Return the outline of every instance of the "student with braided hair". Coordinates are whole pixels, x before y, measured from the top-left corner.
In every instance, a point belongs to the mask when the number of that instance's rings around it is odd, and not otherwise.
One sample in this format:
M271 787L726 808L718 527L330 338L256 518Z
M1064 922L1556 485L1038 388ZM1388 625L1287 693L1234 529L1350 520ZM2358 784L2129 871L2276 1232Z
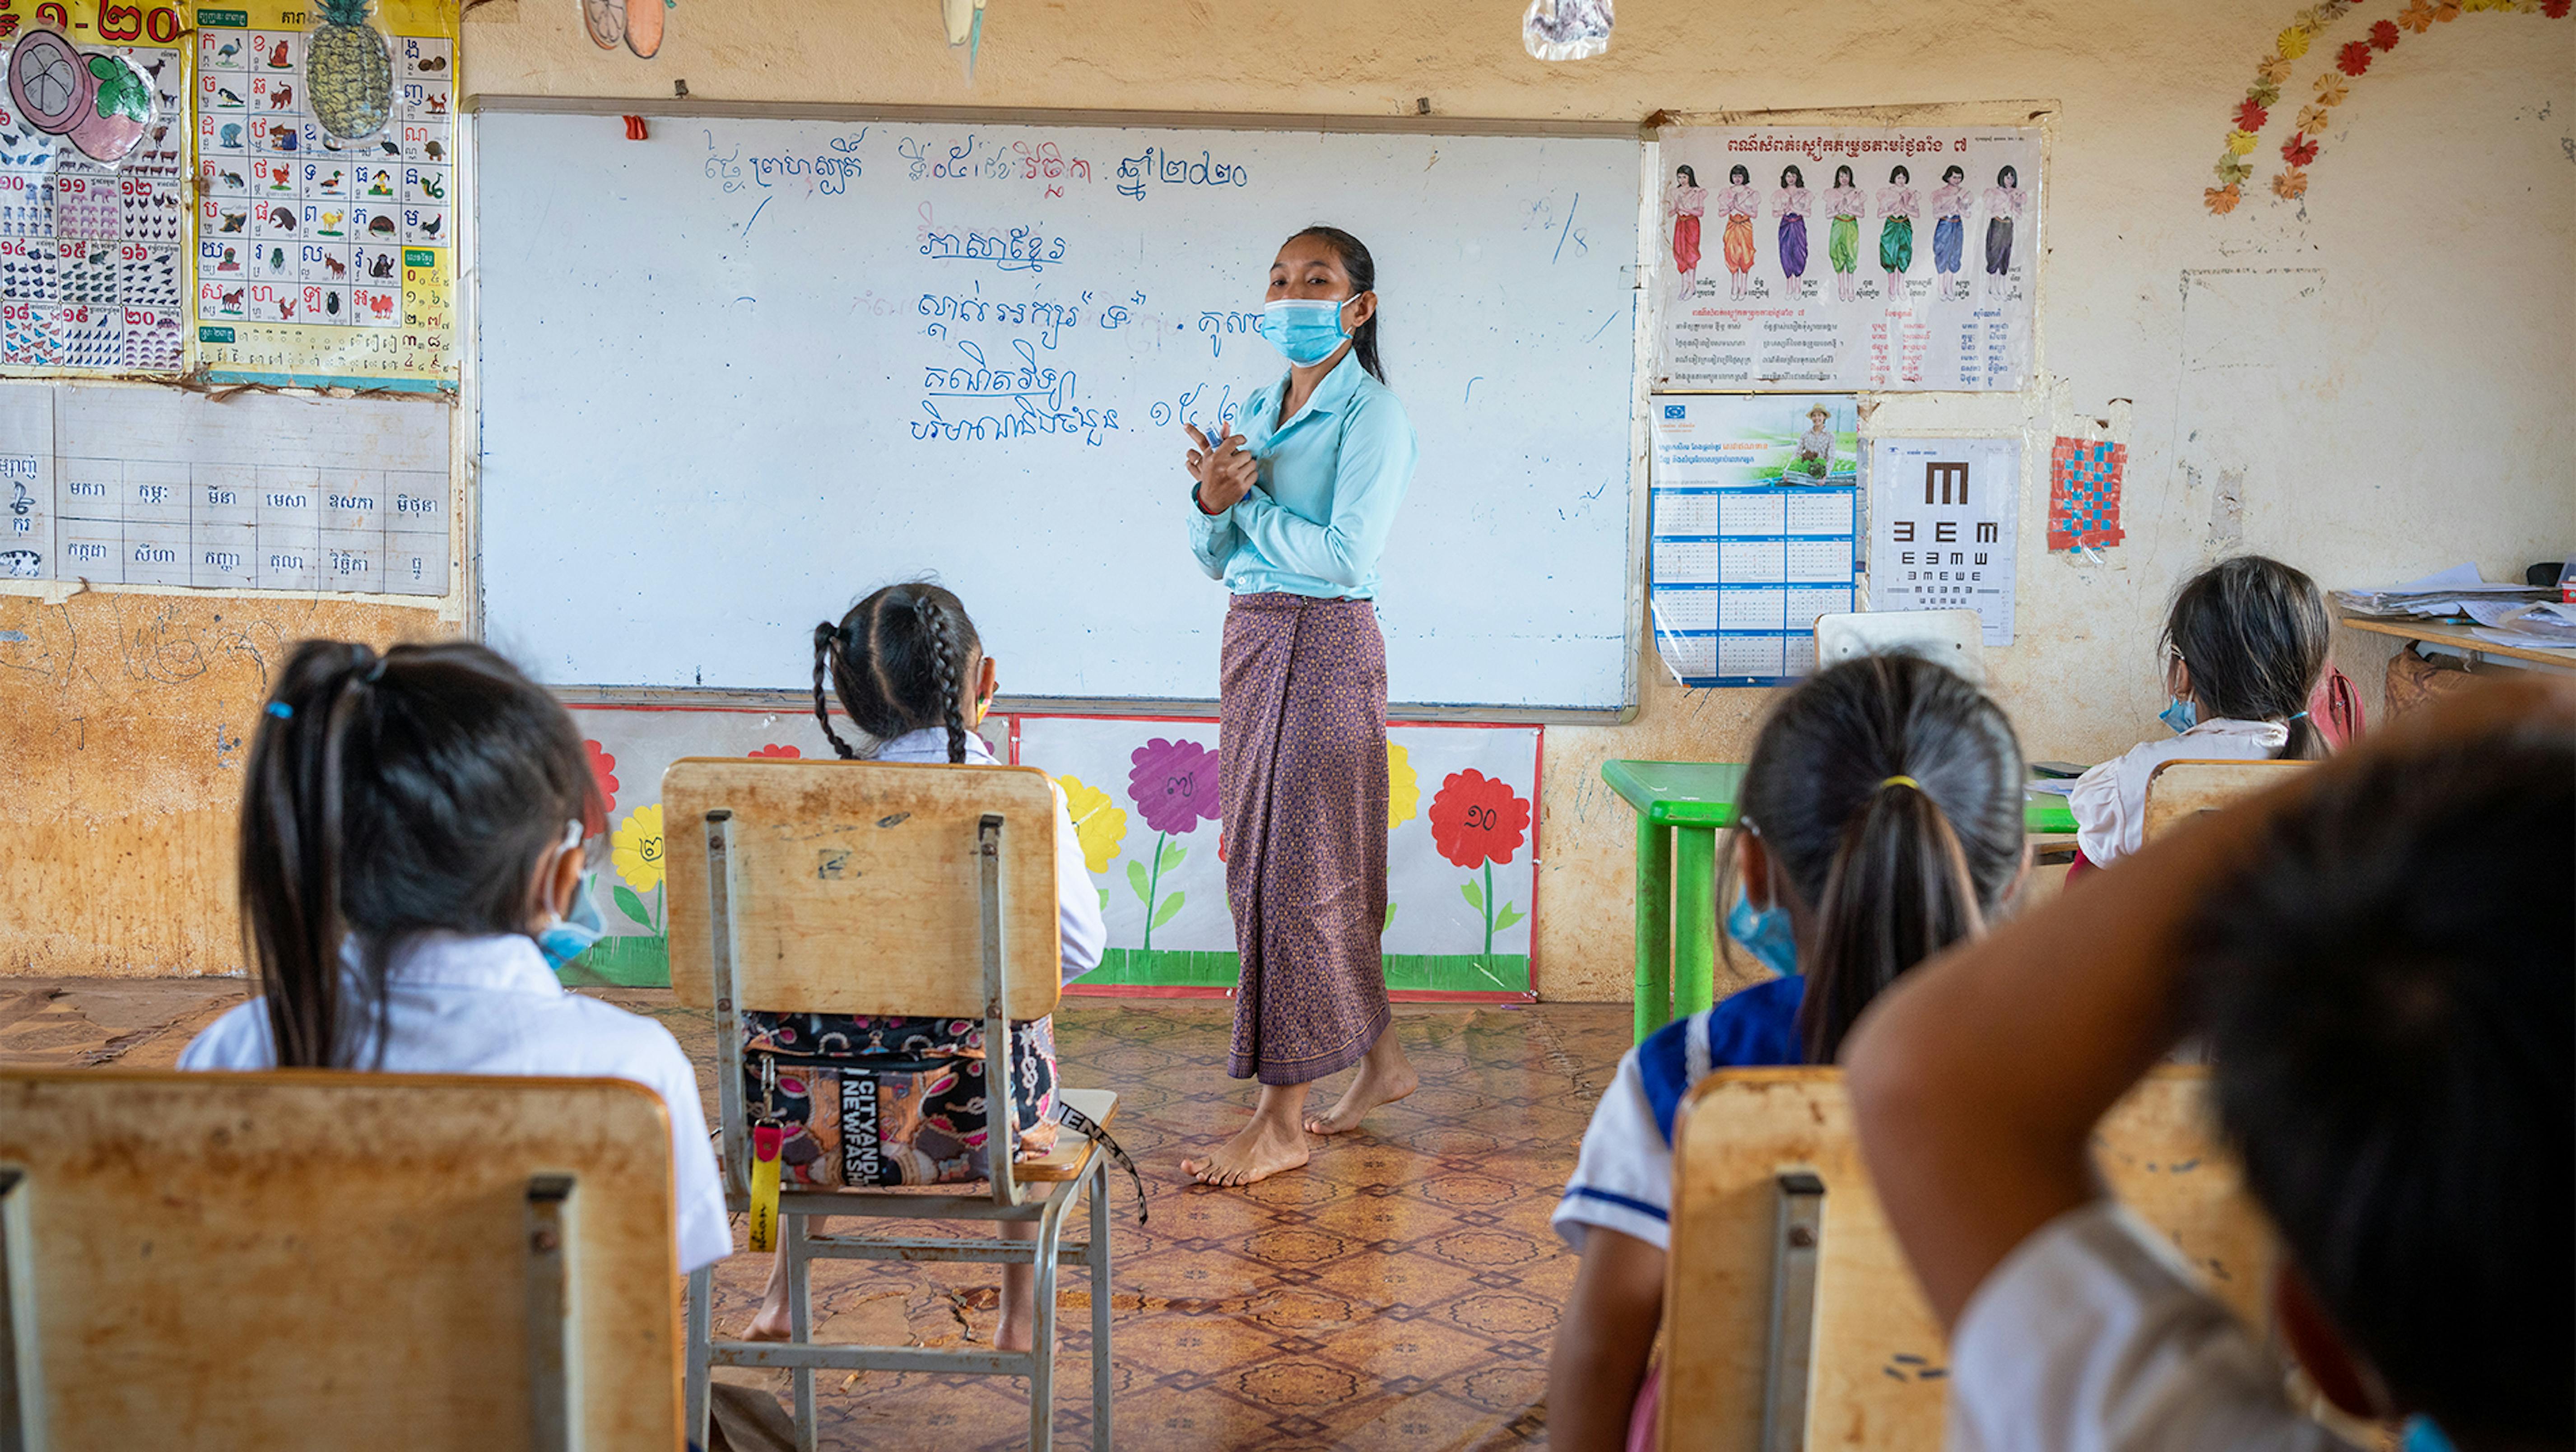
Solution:
M798 1184L936 1183L984 1179L993 1142L984 1101L982 1020L745 1012L745 1100L789 1126L785 1172ZM957 596L938 585L917 581L882 587L840 619L814 627L814 710L826 737L843 760L990 766L998 761L977 730L996 691L997 669ZM1068 981L1098 964L1107 939L1100 904L1060 787L1055 839L1062 967ZM1017 1122L1004 1140L1023 1155L1043 1154L1053 1145L1056 1062L1051 1019L1013 1025L1008 1046ZM1028 1350L1034 1309L1034 1266L1004 1266L998 1349ZM874 1093L883 1107L873 1143L853 1145L838 1108L818 1087L827 1083L838 1091ZM749 1340L785 1339L790 1332L782 1256L748 1334ZM833 724L826 685L868 745L856 748ZM1005 1224L1007 1235L1034 1235L1034 1222Z

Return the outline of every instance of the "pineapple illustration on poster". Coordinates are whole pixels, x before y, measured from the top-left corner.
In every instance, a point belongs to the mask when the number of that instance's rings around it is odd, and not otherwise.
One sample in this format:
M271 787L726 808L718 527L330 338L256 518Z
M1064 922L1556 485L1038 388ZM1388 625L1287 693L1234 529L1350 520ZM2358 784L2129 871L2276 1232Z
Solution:
M266 0L241 8L197 8L195 118L197 250L192 325L200 362L214 381L429 391L455 387L455 0L320 0L291 8Z

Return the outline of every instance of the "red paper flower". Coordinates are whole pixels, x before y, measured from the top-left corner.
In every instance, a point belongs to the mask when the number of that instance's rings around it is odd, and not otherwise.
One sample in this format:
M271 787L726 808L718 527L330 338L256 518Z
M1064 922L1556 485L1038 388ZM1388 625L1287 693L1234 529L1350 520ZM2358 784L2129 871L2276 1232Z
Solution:
M2262 104L2249 97L2241 103L2236 115L2237 128L2250 132L2259 132L2266 123L2269 115Z
M2313 162L2319 153L2319 146L2303 133L2294 133L2284 144L2281 150L2285 160L2295 167L2304 167Z
M801 748L792 744L767 744L753 750L747 755L753 759L801 759Z
M1490 862L1508 864L1523 842L1530 818L1530 804L1516 795L1510 785L1469 768L1448 776L1429 810L1436 848L1442 857L1460 867L1474 869Z
M2369 33L2370 44L2380 51L2392 51L2400 41L2400 34L2397 26L2391 21L2382 19L2372 26Z
M583 744L589 768L602 800L602 813L611 813L615 811L620 783L615 774L616 758L605 750L599 741L585 739Z
M2542 0L2542 13L2549 18L2565 18L2570 14L2571 0Z
M2337 68L2347 76L2358 77L2366 72L2372 60L2372 49L2367 41L2355 41L2345 45L2338 51Z

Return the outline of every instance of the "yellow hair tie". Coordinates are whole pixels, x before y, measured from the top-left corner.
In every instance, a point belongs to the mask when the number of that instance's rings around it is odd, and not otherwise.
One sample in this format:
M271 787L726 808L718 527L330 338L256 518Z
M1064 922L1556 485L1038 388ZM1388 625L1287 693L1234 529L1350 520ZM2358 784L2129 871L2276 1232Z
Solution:
M1924 790L1921 783L1909 775L1893 775L1883 779L1878 788L1883 790L1891 786L1903 786L1913 788L1919 792Z

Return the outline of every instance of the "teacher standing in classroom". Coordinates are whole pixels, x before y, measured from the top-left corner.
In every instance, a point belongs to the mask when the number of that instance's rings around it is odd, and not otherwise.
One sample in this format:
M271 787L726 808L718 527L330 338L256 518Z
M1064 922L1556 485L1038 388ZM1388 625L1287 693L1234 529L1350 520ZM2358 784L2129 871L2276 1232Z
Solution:
M1288 375L1245 405L1238 434L1220 420L1216 440L1189 427L1190 529L1197 562L1230 591L1221 665L1222 848L1241 964L1228 1074L1260 1081L1252 1122L1209 1156L1181 1161L1185 1171L1206 1184L1241 1186L1307 1163L1307 1135L1350 1131L1370 1109L1412 1093L1418 1081L1393 1032L1379 946L1386 915L1388 817L1387 672L1375 611L1379 559L1418 460L1415 434L1379 363L1374 259L1355 236L1319 225L1290 237L1271 264L1261 331L1290 361ZM1360 1071L1329 1113L1304 1113L1312 1083L1357 1064Z

